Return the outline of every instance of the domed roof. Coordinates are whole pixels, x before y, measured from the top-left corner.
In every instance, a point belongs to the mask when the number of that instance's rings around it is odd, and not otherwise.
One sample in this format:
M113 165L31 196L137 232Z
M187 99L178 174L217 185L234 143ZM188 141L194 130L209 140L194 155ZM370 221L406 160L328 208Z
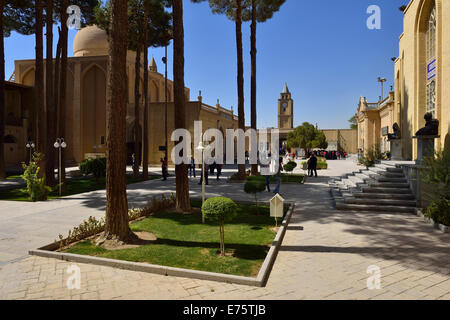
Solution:
M84 56L92 56L107 55L109 46L108 41L107 35L106 31L101 29L97 26L93 25L94 26L88 26L78 31L75 37L73 45L73 51L75 57Z

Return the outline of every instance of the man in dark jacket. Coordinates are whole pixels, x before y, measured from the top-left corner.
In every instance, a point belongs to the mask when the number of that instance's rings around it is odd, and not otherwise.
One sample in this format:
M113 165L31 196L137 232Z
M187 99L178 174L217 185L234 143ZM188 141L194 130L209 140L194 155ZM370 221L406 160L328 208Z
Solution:
M310 177L312 177L314 172L316 178L317 176L317 158L314 153L312 153L308 161L308 173Z

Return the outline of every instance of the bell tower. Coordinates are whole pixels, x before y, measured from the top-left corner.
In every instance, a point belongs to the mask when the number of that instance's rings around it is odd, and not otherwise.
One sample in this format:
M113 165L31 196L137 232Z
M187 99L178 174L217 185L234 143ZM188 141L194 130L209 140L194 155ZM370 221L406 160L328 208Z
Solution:
M293 129L293 117L294 119L293 110L293 101L289 89L286 83L278 101L278 129Z

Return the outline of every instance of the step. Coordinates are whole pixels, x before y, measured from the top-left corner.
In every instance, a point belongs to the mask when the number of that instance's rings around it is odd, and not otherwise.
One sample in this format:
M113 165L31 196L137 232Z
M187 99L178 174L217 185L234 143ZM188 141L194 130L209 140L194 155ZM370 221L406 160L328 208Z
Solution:
M375 182L377 183L372 183L371 182L370 187L379 188L409 188L410 187L408 183L398 183L380 182Z
M397 178L387 177L381 177L377 179L378 182L385 183L407 183L407 179L406 178L402 178L396 177Z
M382 172L378 174L381 176L391 178L403 178L405 177L403 173L398 173L386 172Z
M404 188L393 189L393 188L370 187L365 187L361 190L365 193L369 193L388 194L411 194L411 193L410 189Z
M414 200L408 200L386 199L374 199L362 198L348 197L344 197L344 202L348 204L362 204L367 205L390 206L411 207L416 207L416 201Z
M415 200L415 198L413 194L407 194L379 193L354 193L353 196L357 198L379 199L388 199L407 200Z
M351 204L341 203L337 202L335 207L339 210L343 210L364 211L372 211L381 212L398 213L400 212L405 213L415 213L416 208L412 207L393 206L383 205L371 205Z
M392 173L403 173L403 169L399 168L395 168L397 167L393 168L386 168L386 171Z

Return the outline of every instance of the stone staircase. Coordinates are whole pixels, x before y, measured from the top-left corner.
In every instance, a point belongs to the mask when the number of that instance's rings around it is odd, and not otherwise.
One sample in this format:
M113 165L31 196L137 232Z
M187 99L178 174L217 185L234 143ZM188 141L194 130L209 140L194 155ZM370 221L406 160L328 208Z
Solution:
M338 210L374 211L381 212L396 212L415 213L416 209L416 200L410 189L408 182L402 170L394 164L380 163L368 169L363 169L334 179L329 182L330 188Z

